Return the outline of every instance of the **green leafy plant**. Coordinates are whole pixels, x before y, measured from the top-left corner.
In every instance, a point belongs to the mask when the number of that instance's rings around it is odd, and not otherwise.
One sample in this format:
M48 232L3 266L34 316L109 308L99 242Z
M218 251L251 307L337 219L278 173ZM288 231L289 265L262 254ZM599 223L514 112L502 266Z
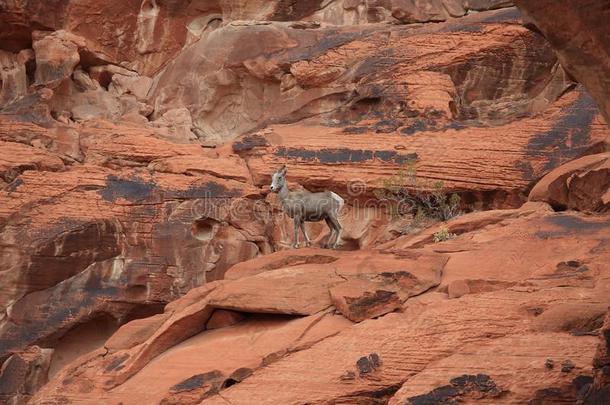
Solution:
M450 233L448 228L446 226L442 226L438 231L433 234L433 239L434 243L437 243L446 241L455 238L457 235L453 233Z
M442 181L434 181L418 178L414 162L410 162L399 169L397 173L384 180L381 187L374 192L377 199L387 202L388 211L394 216L413 215L415 222L422 221L427 218L443 221L448 220L460 214L461 197L456 193L448 194Z

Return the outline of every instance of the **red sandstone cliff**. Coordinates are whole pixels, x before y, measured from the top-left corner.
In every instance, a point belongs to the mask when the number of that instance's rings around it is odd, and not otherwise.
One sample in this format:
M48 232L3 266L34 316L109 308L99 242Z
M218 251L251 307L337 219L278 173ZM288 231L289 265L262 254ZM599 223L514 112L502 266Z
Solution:
M90 0L0 1L0 399L6 403L212 404L311 403L377 404L468 403L508 404L607 403L610 284L610 140L607 81L607 4L591 1L571 12L569 1L516 2L525 15L506 0L332 0L328 1L138 0L95 2ZM293 224L279 213L278 199L266 192L271 172L282 163L289 166L289 180L311 190L331 189L345 197L343 245L339 252L315 248L289 251ZM375 202L375 191L406 162L414 161L419 176L460 194L466 213L444 225L457 237L439 244L432 239L440 224L409 234ZM307 224L317 247L328 233L322 224Z

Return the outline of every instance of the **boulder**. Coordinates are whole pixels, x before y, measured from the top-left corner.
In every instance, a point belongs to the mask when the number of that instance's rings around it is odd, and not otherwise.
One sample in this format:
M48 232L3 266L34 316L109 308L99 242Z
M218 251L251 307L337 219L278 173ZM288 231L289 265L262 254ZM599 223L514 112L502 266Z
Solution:
M587 88L598 104L609 125L610 123L610 48L609 42L610 34L605 28L605 22L610 14L605 3L592 0L581 2L575 8L573 2L566 0L545 0L532 2L525 0L515 0L515 4L523 11L528 21L544 35L556 52L564 68L574 77Z
M529 201L543 201L548 203L558 210L571 209L588 212L603 212L610 209L610 152L590 155L572 161L553 170L539 181L531 191L529 197Z
M0 373L0 400L4 403L10 403L23 404L27 403L38 390L47 383L49 367L53 353L53 349L44 349L37 346L31 346L25 350L14 353L3 362L2 369Z
M79 64L80 60L79 49L86 47L86 40L82 37L73 34L67 31L61 30L56 32L35 31L33 34L33 47L36 59L35 84L57 87L61 81L65 79L71 75L75 67Z

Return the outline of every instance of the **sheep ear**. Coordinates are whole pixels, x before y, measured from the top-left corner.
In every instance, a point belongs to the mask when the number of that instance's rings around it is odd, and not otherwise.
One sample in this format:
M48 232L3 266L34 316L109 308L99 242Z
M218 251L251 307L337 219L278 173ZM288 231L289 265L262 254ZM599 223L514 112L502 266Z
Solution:
M286 165L284 165L278 170L280 174L285 175L287 173L287 169Z

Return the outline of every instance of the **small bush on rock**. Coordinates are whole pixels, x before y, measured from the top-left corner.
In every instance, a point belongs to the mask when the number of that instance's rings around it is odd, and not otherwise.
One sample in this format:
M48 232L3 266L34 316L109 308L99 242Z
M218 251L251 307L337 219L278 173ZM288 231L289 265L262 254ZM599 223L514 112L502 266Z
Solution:
M448 228L444 226L443 226L438 231L433 234L433 239L434 243L438 243L446 241L455 238L457 235L453 233L450 233Z
M409 162L394 175L383 181L381 188L375 191L375 195L378 199L388 203L388 209L393 216L400 216L410 214L414 216L414 223L422 223L426 219L446 221L460 214L460 196L455 193L448 194L442 181L434 181L418 178L414 162Z

